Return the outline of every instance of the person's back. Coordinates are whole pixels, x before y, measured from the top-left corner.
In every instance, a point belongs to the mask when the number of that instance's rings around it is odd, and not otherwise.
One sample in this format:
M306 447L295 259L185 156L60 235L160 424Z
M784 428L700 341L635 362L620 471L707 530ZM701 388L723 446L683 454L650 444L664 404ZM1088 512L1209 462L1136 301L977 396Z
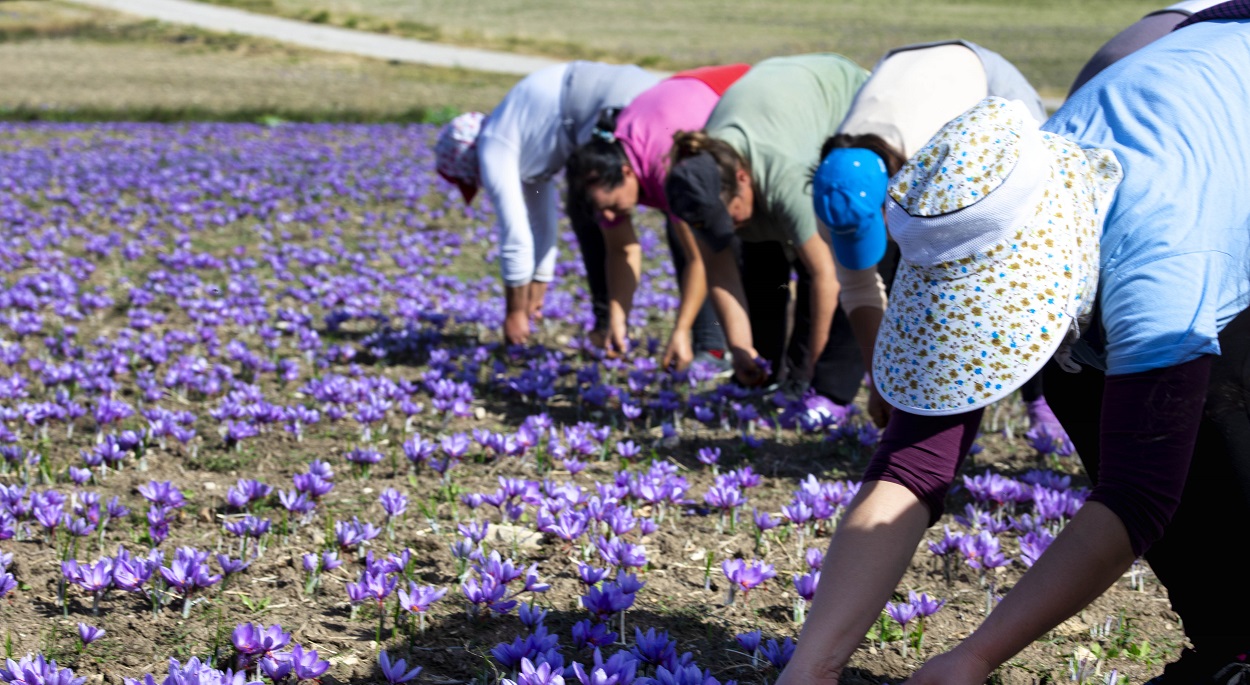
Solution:
M1250 61L1250 25L1242 22L1205 22L1181 29L1110 67L1081 89L1043 127L1083 144L1113 150L1126 173L1110 209L1102 244L1103 279L1099 297L1108 326L1106 368L1113 373L1128 373L1179 362L1218 350L1217 331L1250 302L1250 193L1244 192L1244 179L1250 176L1250 116L1250 85L1243 70Z
M1176 26L1195 13L1224 1L1225 0L1186 0L1148 14L1116 35L1099 49L1086 64L1078 75L1069 91L1069 97L1103 70L1127 56L1171 32Z
M779 240L796 246L818 231L811 209L809 175L818 161L821 143L835 131L845 115L856 92L868 77L868 72L843 56L834 54L813 54L768 59L758 64L726 91L708 119L706 130L709 136L728 142L746 161L762 196L756 200L767 220L754 219L737 233L742 240L750 242Z

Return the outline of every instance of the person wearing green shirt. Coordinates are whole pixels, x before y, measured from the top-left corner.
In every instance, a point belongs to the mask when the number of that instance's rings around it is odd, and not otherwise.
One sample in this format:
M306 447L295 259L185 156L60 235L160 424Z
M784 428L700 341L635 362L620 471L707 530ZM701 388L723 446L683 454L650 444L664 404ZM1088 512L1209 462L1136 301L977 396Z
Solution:
M872 353L873 340L857 340L853 333L857 309L884 308L884 287L875 269L851 270L835 264L826 234L822 234L813 211L810 180L823 140L834 134L869 73L846 57L834 54L810 54L769 59L761 62L725 92L702 130L675 135L671 170L665 189L673 216L690 227L707 268L708 290L725 331L738 381L752 386L780 380L791 397L802 395L808 387L840 404L853 401ZM793 330L786 345L791 278L798 275ZM763 359L776 372L770 379L759 361Z

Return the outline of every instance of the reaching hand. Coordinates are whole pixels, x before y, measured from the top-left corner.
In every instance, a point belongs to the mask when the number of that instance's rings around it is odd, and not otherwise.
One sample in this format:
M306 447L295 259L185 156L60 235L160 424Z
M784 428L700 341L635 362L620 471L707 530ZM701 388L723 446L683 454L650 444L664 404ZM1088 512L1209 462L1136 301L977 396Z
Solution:
M587 334L589 343L592 349L604 350L606 357L612 359L617 358L619 355L609 343L609 336L607 331L599 330L593 330Z
M689 329L675 328L671 335L662 360L662 368L671 368L677 371L685 370L693 360L694 354Z
M605 340L605 350L610 353L614 352L623 356L628 350L627 326L624 321L612 321L609 330Z
M758 355L755 350L745 350L735 349L733 353L733 365L735 377L739 383L747 387L756 387L764 384L768 378L768 372L754 361Z
M988 664L963 650L956 649L937 656L931 659L918 671L903 685L982 685L993 670Z
M504 336L507 343L511 345L528 343L531 330L528 312L522 310L508 313L505 319L504 326Z

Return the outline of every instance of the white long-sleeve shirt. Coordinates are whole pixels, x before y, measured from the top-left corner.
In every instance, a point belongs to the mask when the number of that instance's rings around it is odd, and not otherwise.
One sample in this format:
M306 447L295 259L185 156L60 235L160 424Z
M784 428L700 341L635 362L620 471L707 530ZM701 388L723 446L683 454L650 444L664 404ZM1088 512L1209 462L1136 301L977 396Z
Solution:
M557 252L558 220L557 195L552 176L562 168L575 145L587 143L600 112L607 108L626 106L633 97L657 82L657 78L637 67L577 62L544 68L519 81L484 122L477 144L481 182L497 212L501 267L505 285L513 287L552 280Z

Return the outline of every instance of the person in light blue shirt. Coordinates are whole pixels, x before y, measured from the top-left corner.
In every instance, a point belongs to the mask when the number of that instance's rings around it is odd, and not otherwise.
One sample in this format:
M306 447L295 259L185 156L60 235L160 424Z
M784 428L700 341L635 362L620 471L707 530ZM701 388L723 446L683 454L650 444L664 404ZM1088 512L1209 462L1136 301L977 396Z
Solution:
M1218 333L1250 303L1250 192L1246 192L1247 155L1250 150L1250 80L1238 65L1250 64L1250 31L1241 22L1207 22L1189 26L1142 49L1138 55L1110 66L1071 98L1043 127L1086 146L1112 149L1125 171L1102 235L1100 297L1103 331L1094 330L1075 351L1080 359L1115 375L1171 366L1220 351ZM1168 83L1169 97L1159 98L1159 82Z

